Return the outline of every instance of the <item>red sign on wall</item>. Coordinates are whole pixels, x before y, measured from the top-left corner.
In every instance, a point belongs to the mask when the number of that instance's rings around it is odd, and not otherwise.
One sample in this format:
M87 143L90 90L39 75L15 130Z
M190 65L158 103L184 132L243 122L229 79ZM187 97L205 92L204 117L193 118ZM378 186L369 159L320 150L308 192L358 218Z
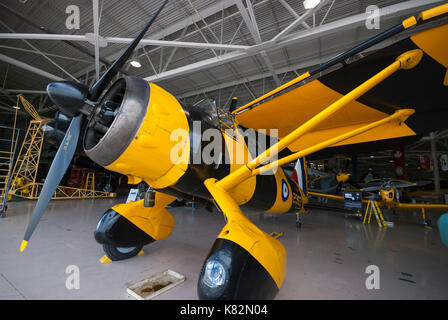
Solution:
M430 160L429 156L425 156L420 156L419 163L419 169L423 171L427 171L430 170Z
M405 154L404 147L400 147L393 150L393 156L394 166L395 170L394 170L396 178L399 179L406 179L405 168Z

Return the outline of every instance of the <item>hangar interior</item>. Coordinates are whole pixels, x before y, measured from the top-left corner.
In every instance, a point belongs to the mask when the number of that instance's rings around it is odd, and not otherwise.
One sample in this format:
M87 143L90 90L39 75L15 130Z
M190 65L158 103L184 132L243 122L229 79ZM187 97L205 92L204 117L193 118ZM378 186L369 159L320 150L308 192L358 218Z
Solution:
M159 8L163 1L135 0L5 0L0 3L0 156L1 184L0 255L0 299L134 299L126 289L133 284L169 269L185 276L181 284L157 295L154 299L197 299L204 274L222 276L221 264L211 271L202 266L216 247L230 244L214 240L230 219L221 212L223 208L209 188L216 201L202 201L196 196L184 198L178 193L170 193L167 210L174 217L175 225L170 236L152 237L143 248L130 246L133 258L109 262L129 253L125 250L112 252L96 242L94 236L103 214L118 204L136 200L160 202L158 191L166 186L159 180L145 184L135 176L120 173L117 166L102 165L92 147L86 152L75 143L74 158L63 173L54 199L50 202L26 250L19 252L20 245L45 183L53 180L48 173L72 121L55 102L46 86L51 82L72 81L84 88L94 88ZM281 281L273 278L279 289L271 299L448 299L448 251L441 227L448 200L448 124L432 131L418 132L405 142L384 144L379 148L368 143L357 149L311 153L306 157L305 184L310 193L304 211L279 214L243 205L241 210L264 233L281 232L279 240L286 250L285 273ZM352 48L428 9L446 5L446 1L420 0L318 0L169 0L135 49L108 84L124 77L140 78L151 84L151 94L161 88L175 97L181 106L206 107L210 102L226 114L284 85ZM417 33L448 25L446 13L440 18L416 25L369 47L350 58L356 62ZM365 223L369 201L388 202L381 194L385 193L403 206L385 206L373 213L372 221ZM381 273L381 288L367 289L367 266L376 265ZM157 168L158 156L151 160L137 148L134 154L136 169L146 162ZM67 285L73 265L79 272L78 287ZM359 193L367 202L348 203L346 193ZM281 166L288 177L295 169L296 159ZM270 264L267 250L254 265ZM448 42L441 43L441 54L448 57ZM97 128L90 114L88 128ZM409 92L397 90L395 94L406 96ZM166 171L167 180L176 174ZM437 206L423 209L418 204ZM121 142L118 134L113 142ZM287 187L287 199L292 194Z

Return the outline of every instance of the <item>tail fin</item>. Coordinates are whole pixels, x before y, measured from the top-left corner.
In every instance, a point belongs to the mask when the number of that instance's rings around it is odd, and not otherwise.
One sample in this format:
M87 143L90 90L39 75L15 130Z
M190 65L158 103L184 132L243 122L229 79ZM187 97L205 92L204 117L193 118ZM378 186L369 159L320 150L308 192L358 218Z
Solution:
M294 170L291 177L297 184L306 196L308 194L307 179L306 160L304 156L303 158L299 158L296 163Z

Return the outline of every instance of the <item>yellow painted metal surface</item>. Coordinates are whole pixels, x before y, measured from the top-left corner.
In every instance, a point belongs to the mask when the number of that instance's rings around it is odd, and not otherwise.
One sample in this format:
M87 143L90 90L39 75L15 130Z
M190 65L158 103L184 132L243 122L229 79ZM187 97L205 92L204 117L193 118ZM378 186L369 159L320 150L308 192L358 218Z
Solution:
M301 135L302 139L298 140L297 134L293 134L294 141L285 140L284 143L293 151L298 151L322 141L341 134L343 132L361 127L366 124L385 118L386 114L355 100L398 70L412 68L419 63L422 57L422 50L411 50L400 55L395 62L346 95L342 95L323 84L318 80L314 80L304 85L277 96L245 112L237 114L237 121L243 126L255 129L278 129L280 138L288 137L292 132L296 132L298 127L304 131ZM388 128L376 129L339 143L334 146L359 143L415 135L413 131L406 126L401 126L392 131Z
M363 224L367 223L366 222L370 224L371 219L373 214L375 217L379 227L381 228L386 227L386 223L383 216L380 208L377 201L371 200L369 200L366 208L363 220Z
M253 176L270 170L272 166L278 167L306 156L324 148L335 145L340 142L359 135L370 130L380 127L384 130L388 129L392 130L398 126L403 126L408 127L403 124L408 117L414 113L414 109L402 109L397 111L392 115L388 117L352 130L333 137L326 140L317 141L309 147L305 148L300 151L287 156L269 164L252 171ZM383 127L385 124L394 124L388 128Z
M101 264L106 264L112 262L112 260L106 255L105 255L99 260ZM136 255L140 255L139 256L144 254L144 251L142 250Z
M280 138L285 136L323 110L334 102L344 96L329 88L317 80L314 80L302 86L292 90L264 103L249 111L237 115L237 119L240 125L255 129L263 129L278 128ZM353 123L368 122L378 120L388 115L355 101L349 105L337 115L334 115L315 129L320 130L349 125Z
M419 14L418 19L418 20L422 20L425 21L435 17L440 16L444 14L448 13L448 3L447 3L424 11Z
M114 198L118 195L116 193L100 191L88 189L67 187L65 186L58 186L55 192L52 197L52 199L83 199L106 198ZM15 187L12 194L17 197L24 198L32 200L37 200L43 187L43 183L27 182L19 178L14 181L20 181L15 183Z
M230 173L236 170L240 167L246 165L244 164L253 159L248 149L244 139L237 129L236 131L233 131L234 138L223 132L224 140L229 154L230 166ZM237 185L228 191L233 199L240 205L247 203L252 197L255 191L256 183L256 177L250 177L250 178Z
M10 147L5 150L0 150L0 210L3 211L6 209L6 203L13 197L9 194L10 184L13 172L13 166L15 151L17 144L18 136L16 136L16 130L19 130L16 128L17 120L18 110L16 107L14 118L10 143Z
M38 120L31 120L29 125L15 164L11 180L11 184L10 193L13 195L27 197L29 196L34 197L38 197L39 193L35 184L37 176L37 174L44 137L44 133L41 129L42 125L42 121Z
M105 255L100 259L100 263L102 264L106 264L112 262L112 260L106 255Z
M279 87L260 97L241 107L234 111L233 113L237 113L255 104L276 94L277 93L281 92L283 90L287 89L292 86L310 77L310 74L311 73L307 72Z
M238 244L251 254L267 271L271 276L280 289L283 282L286 269L286 251L283 245L276 239L272 237L255 226L243 213L232 197L223 189L216 184L217 179L207 179L204 183L207 188L212 195L227 218L227 223L218 236L218 238L230 240Z
M403 27L406 29L408 29L410 27L414 26L417 22L417 21L413 15L412 17L410 17L406 19L402 22Z
M166 239L170 234L174 226L174 217L166 210L166 206L175 200L176 197L156 192L155 205L154 207L144 207L144 199L135 202L131 202L114 206L112 209L117 212L135 225L156 240Z
M87 175L84 187L84 189L92 191L96 190L95 189L95 176L94 172L90 172L90 170Z
M425 21L435 17L442 16L448 12L448 4L444 4L424 11L420 13L417 19L413 16L410 17L402 21L402 24L405 29L407 29L417 24L417 20L420 21ZM264 95L235 110L234 113L236 114L257 104L268 98L269 98L282 91L289 88L310 77L309 71L298 77L281 86L280 86Z
M424 209L439 210L448 210L448 204L421 204L403 203L393 203L389 205L393 208L412 210L426 208Z
M409 128L406 124L398 125L395 123L388 123L370 130L364 133L357 135L338 143L331 145L334 146L338 146L376 141L387 139L410 136L415 135L415 132ZM351 131L359 129L369 124L369 122L366 122L353 125L347 125L349 126L317 131L305 135L300 139L291 144L290 150L295 151L307 149L323 141L326 141L336 136L339 136L348 131Z
M48 121L50 119L44 119L40 117L40 116L33 105L27 100L26 99L22 94L18 94L17 97L17 106L19 106L19 99L20 101L27 112L32 116L34 120L39 121L44 121L44 120Z
M228 221L217 238L233 241L242 247L252 255L266 270L271 276L275 282L279 289L282 285L286 271L286 250L280 242L255 226L253 223L248 220L240 220L242 219Z
M350 177L350 176L351 175L347 174L341 172L336 175L336 178L339 183L344 183L348 181Z
M250 111L240 114L237 118L240 124L246 127L257 129L266 128L278 128L280 137L282 138L323 110L335 101L342 98L341 94L327 87L317 80L315 80L307 84L273 99L261 105ZM291 151L297 151L302 150L315 144L339 135L347 131L354 130L372 122L385 118L387 114L367 106L357 101L353 101L324 121L310 132L303 135L302 139L296 141L288 147ZM392 125L388 125L388 128L378 128L334 145L344 145L414 135L415 133L405 125L391 131Z
M292 190L290 185L282 169L279 167L275 173L275 179L277 188L277 192L275 201L273 206L265 212L272 213L284 213L289 211L292 205L293 197ZM284 201L285 190L284 190L286 184L287 190L287 196Z
M190 143L188 135L189 127L187 118L179 102L169 92L150 82L151 94L146 115L140 128L136 136L130 145L120 157L106 168L126 175L133 180L140 181L143 179L154 188L164 188L175 184L178 180L185 172L188 166L190 147ZM175 133L179 133L178 137Z
M300 138L327 123L329 119L333 119L338 116L344 108L355 103L358 98L377 85L399 70L410 68L416 65L422 56L420 50L413 50L405 53L396 58L396 61L388 66L348 93L326 107L321 109L317 114L313 113L312 117L300 125L296 123L293 130L284 137L280 139L278 143L268 149L259 155L245 166L241 167L222 179L217 184L226 191L245 180L252 175L252 170L256 169L259 165L268 161L287 147L291 149L293 145ZM273 119L267 118L274 123L270 124L262 119L257 119L262 122L269 128L276 128L285 130L285 127L280 126L273 115ZM306 87L306 85L282 95L263 104L265 106L299 89ZM275 109L275 104L273 109L280 114L276 119L286 119L289 113L282 114L280 110ZM384 116L379 119L374 119L371 122L386 118L387 114L374 110ZM243 114L251 114L260 109L257 108ZM258 129L259 123L254 123L252 128ZM288 108L292 106L295 101L289 101ZM346 127L345 122L341 120L341 127ZM314 93L319 97L319 92ZM281 109L281 104L276 106ZM295 123L290 123L291 127Z
M23 252L25 249L28 243L28 241L24 240L23 239L20 247L20 252Z
M423 31L412 36L410 38L413 42L427 54L444 66L446 68L448 68L448 46L447 42L448 36L448 24L447 24L427 30ZM440 80L443 81L443 79Z
M389 190L387 190L381 189L380 192L381 199L386 203L390 203L394 201L395 196L395 192L393 188Z

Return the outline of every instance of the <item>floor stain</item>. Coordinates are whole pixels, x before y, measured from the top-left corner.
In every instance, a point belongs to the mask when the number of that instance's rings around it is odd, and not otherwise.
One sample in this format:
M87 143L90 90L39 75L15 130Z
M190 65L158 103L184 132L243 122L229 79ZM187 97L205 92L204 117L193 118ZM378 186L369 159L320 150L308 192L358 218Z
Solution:
M404 272L400 272L402 275L410 277L413 277L413 275L409 273Z
M411 283L416 284L416 282L415 281L403 278L398 278L399 280Z
M157 291L171 284L173 282L168 282L166 283L156 283L150 287L144 288L140 290L141 294L152 294L152 293Z

